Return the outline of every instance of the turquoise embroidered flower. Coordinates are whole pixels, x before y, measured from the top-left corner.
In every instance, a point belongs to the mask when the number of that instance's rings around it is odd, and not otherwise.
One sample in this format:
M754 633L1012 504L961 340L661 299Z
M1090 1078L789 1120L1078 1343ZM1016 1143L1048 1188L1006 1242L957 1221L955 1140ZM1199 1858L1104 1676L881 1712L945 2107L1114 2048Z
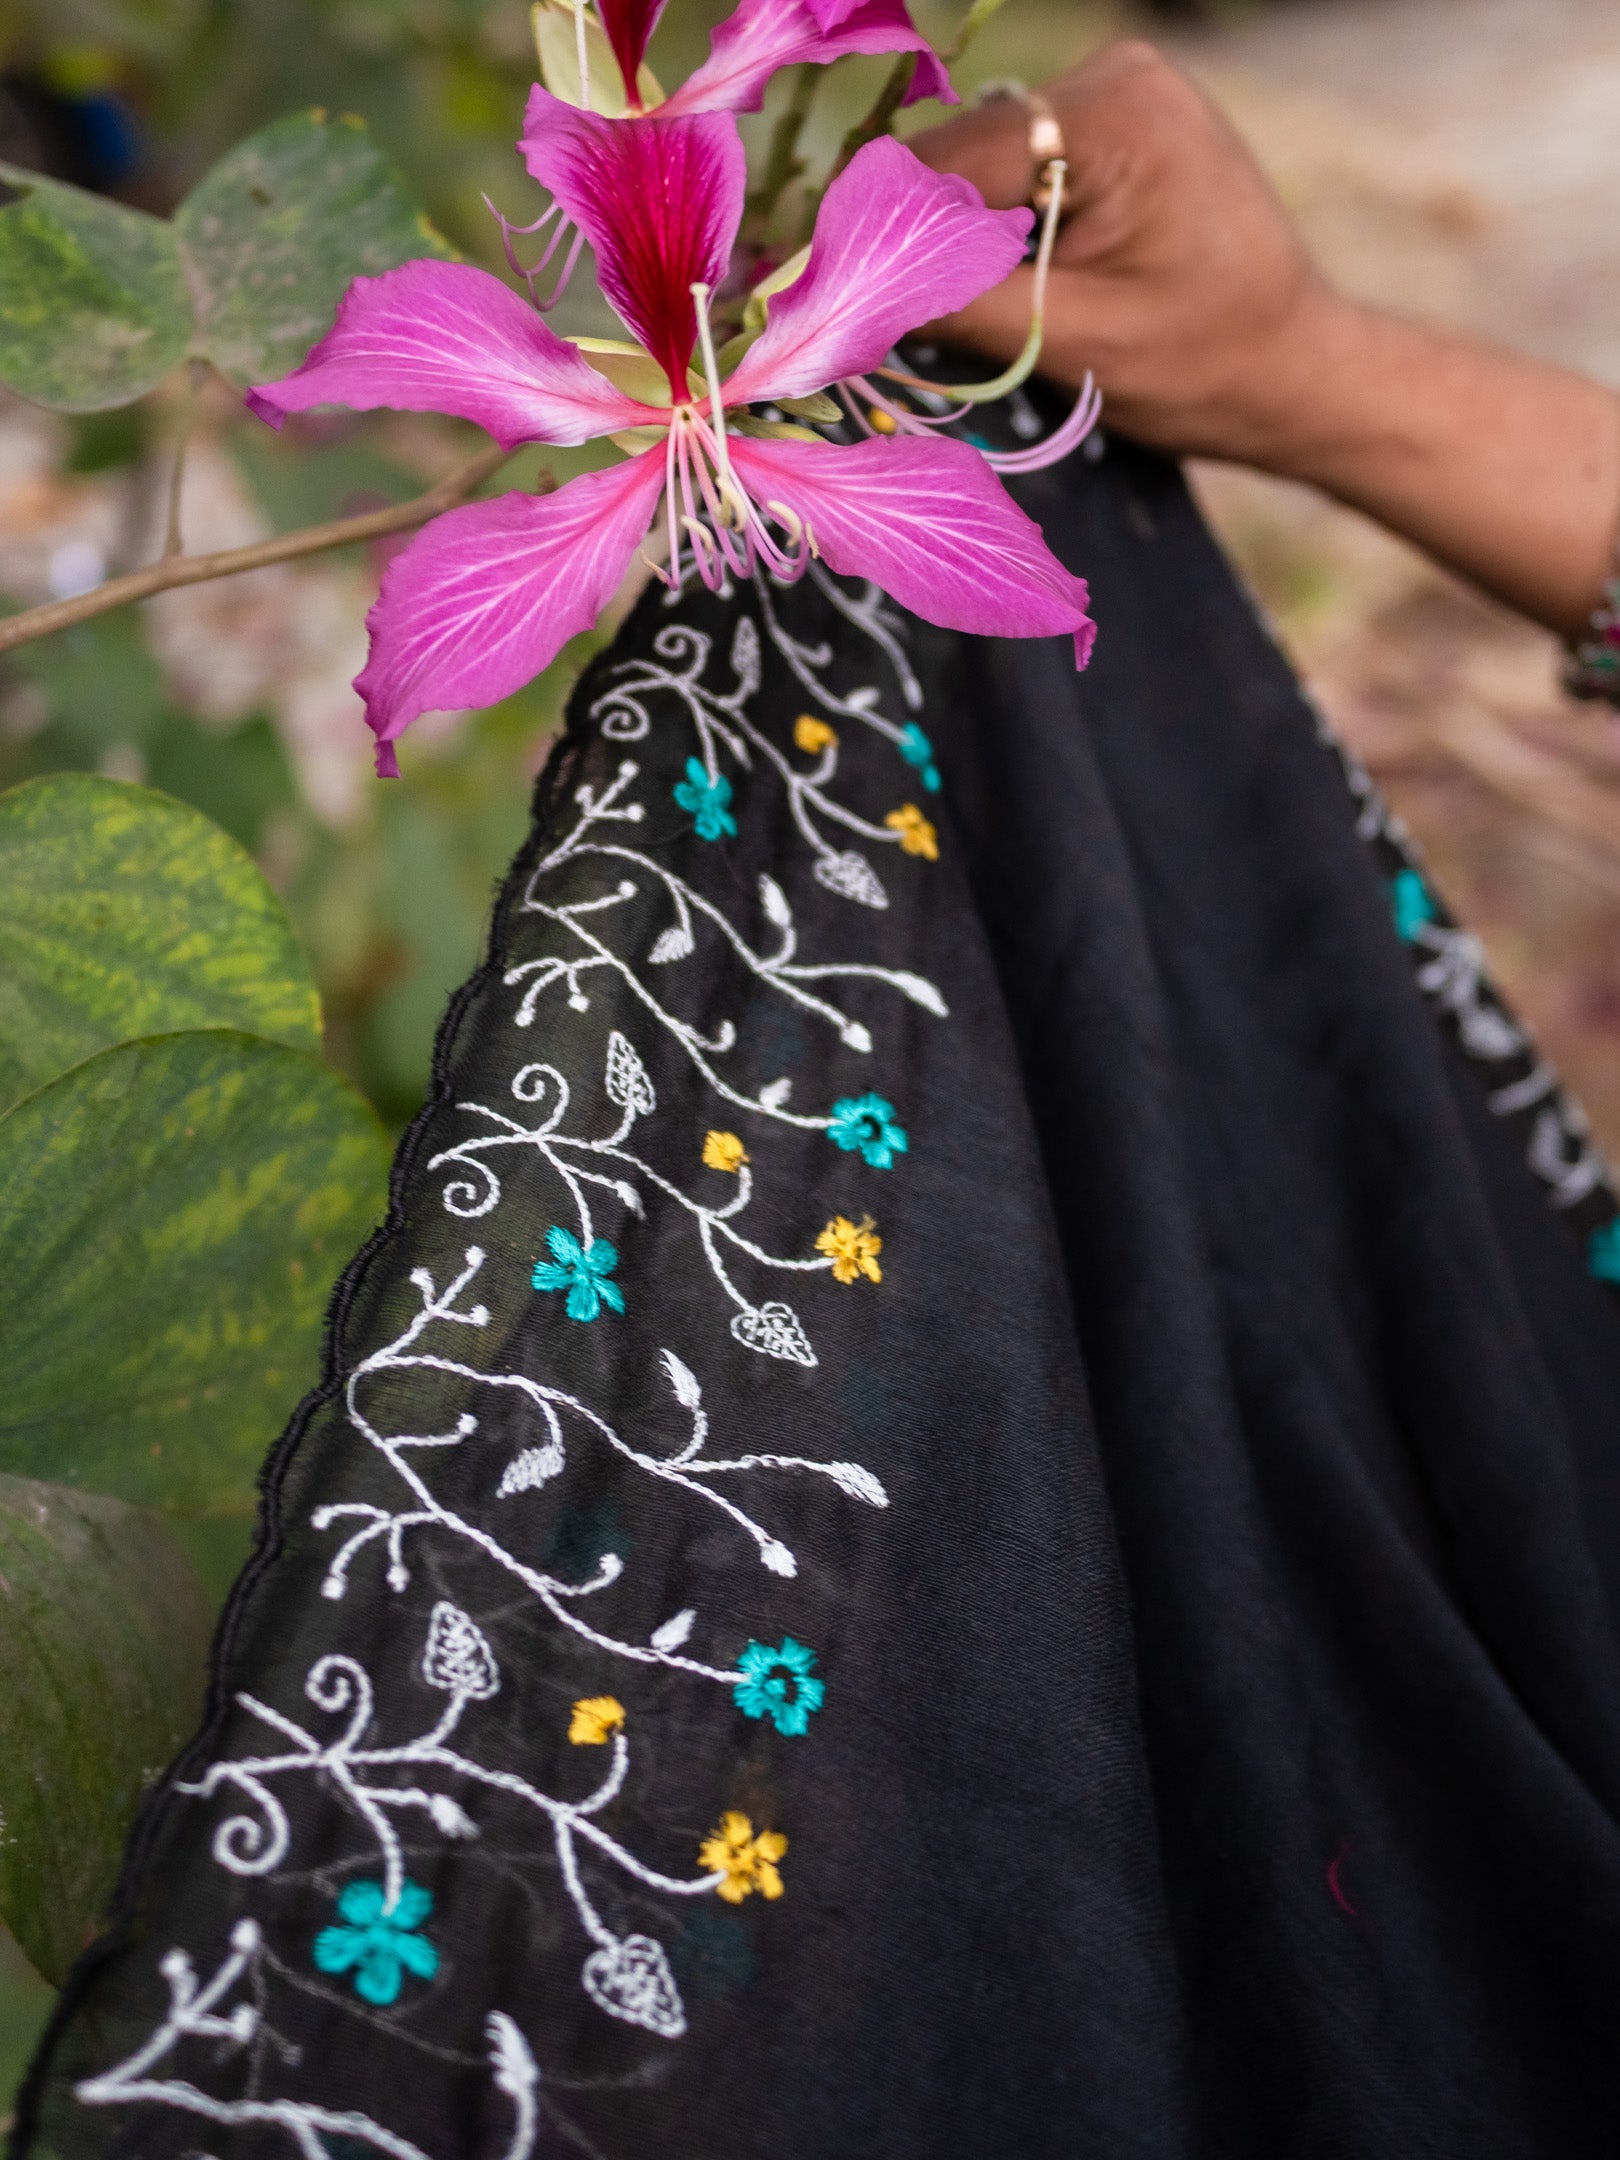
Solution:
M1620 1218L1592 1232L1588 1245L1588 1266L1591 1274L1601 1280L1620 1285Z
M1412 942L1422 927L1436 920L1438 910L1420 873L1408 867L1398 872L1391 887L1391 904L1397 933L1403 941Z
M738 1707L750 1718L770 1717L778 1732L786 1736L802 1736L807 1730L810 1716L823 1706L826 1684L812 1674L816 1653L789 1636L774 1648L750 1640L739 1661L740 1678L733 1692Z
M738 827L728 808L732 795L731 783L722 775L710 775L701 760L691 756L686 763L686 779L674 787L673 796L679 806L693 815L697 836L706 841L715 841L726 835L736 836Z
M601 1238L584 1245L562 1226L555 1226L547 1232L547 1243L556 1263L536 1262L531 1279L534 1288L544 1292L568 1291L565 1310L571 1319L585 1323L594 1320L605 1303L620 1314L625 1310L623 1289L609 1279L618 1263L617 1247Z
M859 1151L870 1167L889 1168L897 1155L908 1152L907 1132L896 1122L893 1105L873 1092L859 1098L844 1098L833 1105L828 1128L829 1137L844 1151Z
M903 757L920 771L924 788L936 792L941 786L940 776L934 761L933 747L926 733L915 723L909 723L900 736L898 746Z
M345 1886L338 1899L338 1911L344 1924L325 1927L316 1938L312 1956L318 1970L331 1974L353 1971L356 1992L373 2004L385 2007L398 1999L405 1970L427 1982L438 1970L439 1952L435 1945L417 1932L434 1905L431 1892L407 1879L391 1913L385 1913L386 1895L382 1882L356 1879Z

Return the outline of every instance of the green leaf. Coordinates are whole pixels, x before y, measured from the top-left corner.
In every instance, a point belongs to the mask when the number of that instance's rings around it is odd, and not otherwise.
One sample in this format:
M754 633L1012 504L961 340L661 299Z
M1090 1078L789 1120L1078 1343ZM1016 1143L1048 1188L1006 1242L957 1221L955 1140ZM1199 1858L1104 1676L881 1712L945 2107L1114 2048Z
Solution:
M207 1604L173 1532L151 1512L51 1484L0 1475L0 1634L6 1644L0 1682L0 1912L35 1968L58 1984L93 1931L112 1888L125 1833L144 1786L166 1766L195 1727L202 1701L208 1642Z
M247 853L199 812L151 790L88 774L43 776L0 795L0 1111L100 1050L138 1037L201 1028L232 1028L314 1052L321 1047L319 1000L282 905Z
M306 1053L228 1031L161 1035L104 1051L22 1101L0 1119L0 1251L6 1255L7 1296L0 1308L0 1471L41 1476L186 1514L246 1513L253 1506L253 1479L265 1452L302 1394L317 1380L322 1319L335 1276L383 1211L389 1150L376 1116L349 1085Z
M200 291L197 349L241 386L273 380L297 366L333 322L339 301L355 275L375 275L416 257L452 258L454 252L415 206L402 183L356 118L332 121L314 112L288 116L239 143L201 181L176 213L175 226Z
M73 413L121 406L145 394L186 354L195 314L174 229L156 217L2 162L0 179L23 192L0 211L0 384L37 403Z

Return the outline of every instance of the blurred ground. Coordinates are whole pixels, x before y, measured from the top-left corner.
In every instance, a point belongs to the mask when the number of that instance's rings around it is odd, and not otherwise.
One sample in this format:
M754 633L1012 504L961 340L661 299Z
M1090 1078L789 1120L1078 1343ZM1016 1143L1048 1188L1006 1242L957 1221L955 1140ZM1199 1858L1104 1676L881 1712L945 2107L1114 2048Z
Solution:
M1166 43L1218 98L1268 165L1322 262L1345 287L1383 303L1441 316L1620 385L1620 13L1611 0L1299 0L1262 15ZM1196 485L1331 720L1364 758L1423 846L1444 897L1485 940L1497 978L1588 1108L1611 1157L1620 1155L1620 723L1558 694L1554 641L1473 596L1361 519L1299 489L1227 470L1200 468Z

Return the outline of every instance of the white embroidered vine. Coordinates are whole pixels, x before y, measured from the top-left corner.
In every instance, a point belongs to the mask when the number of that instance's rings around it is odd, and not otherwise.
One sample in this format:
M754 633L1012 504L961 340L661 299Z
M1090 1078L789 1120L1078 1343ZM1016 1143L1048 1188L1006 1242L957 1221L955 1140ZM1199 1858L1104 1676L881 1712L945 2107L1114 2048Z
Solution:
M609 1749L604 1770L582 1794L515 1761L489 1613L524 1609L610 1672L652 1671L725 1691L734 1709L791 1739L806 1734L827 1693L813 1650L794 1639L740 1642L736 1622L685 1602L650 1630L613 1624L630 1543L612 1538L578 1567L539 1556L528 1502L582 1457L611 1458L669 1506L699 1511L780 1580L798 1576L798 1557L761 1515L762 1477L818 1481L842 1502L887 1509L884 1484L861 1463L745 1447L718 1454L699 1372L671 1347L658 1351L630 1430L557 1381L475 1362L492 1324L486 1249L470 1244L449 1281L414 1267L415 1308L344 1376L341 1411L364 1459L385 1464L392 1492L313 1505L308 1527L332 1544L320 1589L336 1605L373 1561L394 1598L456 1555L490 1572L478 1619L447 1595L369 1660L332 1648L308 1666L300 1715L245 1687L234 1698L248 1736L175 1789L197 1805L228 1804L210 1832L213 1862L244 1882L299 1878L296 1794L336 1797L360 1834L354 1847L318 1859L339 1884L336 1915L303 1950L380 2014L440 1974L431 1892L409 1877L413 1854L475 1845L499 1823L505 1857L540 1858L562 1886L582 1943L579 1987L598 2011L668 2042L686 2033L689 2015L664 1943L604 1911L602 1880L621 1879L633 1906L648 1899L781 1897L788 1837L715 1799L689 1875L644 1860L613 1819L636 1777L636 1715L608 1692L575 1701L567 1741ZM672 795L652 795L636 758L573 789L573 821L539 861L517 907L550 948L505 970L517 1030L533 1028L555 989L575 1015L612 990L598 1103L554 1054L521 1064L503 1101L460 1100L453 1112L470 1123L426 1162L448 1215L481 1220L512 1204L521 1170L523 1236L552 1219L531 1279L562 1327L627 1310L612 1214L686 1224L736 1345L810 1371L819 1360L797 1310L764 1288L770 1277L880 1284L882 1240L871 1217L805 1223L802 1250L779 1251L747 1227L760 1188L744 1137L693 1118L693 1097L738 1113L755 1148L808 1133L881 1172L907 1154L909 1137L885 1095L795 1104L791 1075L746 1075L737 1021L713 1014L714 968L691 982L711 1002L699 1020L681 1012L682 965L706 947L723 983L774 999L860 1059L877 1056L872 1024L842 1002L844 986L868 986L943 1020L946 1000L909 968L810 957L783 878L763 872L745 889L741 923L668 854L675 811L700 845L736 833L731 776L779 789L818 885L881 913L891 899L865 850L937 855L934 828L911 803L878 822L841 799L837 719L869 728L937 787L926 736L883 712L876 687L831 688L832 648L794 637L759 584L759 615L775 653L819 710L794 722L794 758L748 711L764 673L759 627L740 609L730 640L730 686L708 685L714 640L685 622L658 629L651 657L622 663L588 710L601 737L627 744L683 720L696 746ZM408 2139L357 2112L247 2091L219 2098L182 2073L182 2056L228 2067L263 2027L253 1988L269 1957L258 1920L243 1919L206 1984L179 1948L162 1960L170 2008L140 2049L76 2089L87 2106L153 2103L223 2125L278 2129L305 2160L361 2145L400 2160L431 2160ZM513 2116L503 2160L528 2160L539 2129L539 2067L517 2025L498 2010L486 2022L489 2069ZM826 600L892 664L904 708L916 711L922 695L877 589L853 595L812 569ZM664 1042L699 1085L661 1103L648 1058ZM427 1430L397 1429L400 1405L420 1398ZM692 1351L695 1364L730 1355L726 1334ZM444 1700L426 1717L410 1693L420 1683Z

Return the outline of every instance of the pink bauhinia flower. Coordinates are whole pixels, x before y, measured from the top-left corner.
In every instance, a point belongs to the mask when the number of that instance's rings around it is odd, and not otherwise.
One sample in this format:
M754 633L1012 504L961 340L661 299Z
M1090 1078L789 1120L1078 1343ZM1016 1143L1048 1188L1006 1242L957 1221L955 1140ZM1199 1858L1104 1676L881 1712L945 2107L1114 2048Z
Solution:
M783 580L801 574L813 554L835 572L869 578L926 620L967 632L1013 636L1072 635L1083 666L1093 637L1085 583L1062 567L978 451L960 442L902 433L849 446L750 416L749 406L799 398L882 365L898 336L998 283L1020 259L1031 220L1028 210L990 211L966 180L933 172L889 138L867 144L826 192L803 273L771 298L765 327L721 382L708 325L706 297L725 272L741 216L746 175L741 141L728 114L609 121L536 93L524 146L532 169L596 248L602 287L640 347L587 354L554 334L506 285L474 266L422 260L350 286L333 329L288 378L249 393L251 406L271 422L324 403L448 412L482 425L504 447L613 437L636 454L543 496L514 492L442 514L388 565L368 620L372 652L356 683L378 742L378 772L397 773L393 742L420 713L493 703L532 679L617 590L663 498L670 582L683 576L683 542L710 588L760 566Z

